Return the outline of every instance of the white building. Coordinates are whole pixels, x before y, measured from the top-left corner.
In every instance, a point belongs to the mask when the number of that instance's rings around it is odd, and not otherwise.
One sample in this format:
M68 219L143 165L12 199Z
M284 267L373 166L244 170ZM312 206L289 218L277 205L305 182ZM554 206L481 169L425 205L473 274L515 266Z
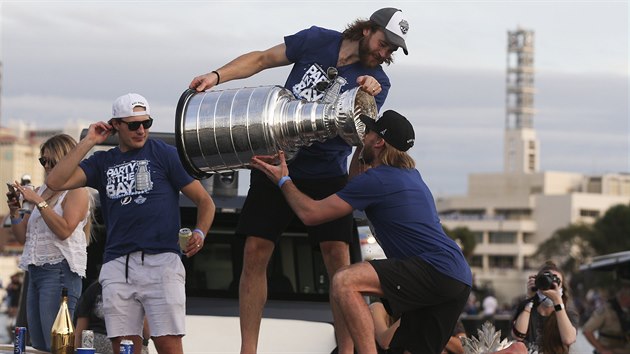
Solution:
M574 223L591 223L604 214L607 209L618 204L628 204L630 200L630 175L609 174L603 176L589 177L573 173L552 172L516 173L474 174L469 176L469 195L439 199L436 202L442 223L448 228L467 227L476 234L477 243L471 264L477 285L491 284L501 302L508 302L524 293L527 276L539 265L530 263L529 258L536 250L539 244L552 236L553 232Z
M535 91L533 85L533 32L520 29L508 33L508 58L506 100L506 126L504 142L504 171L499 173L470 174L468 180L468 195L437 199L436 204L443 224L449 228L466 227L475 233L477 242L471 264L477 286L491 285L500 301L507 302L524 294L527 276L535 271L539 264L531 264L530 259L540 243L551 237L554 231L574 223L591 223L613 205L630 203L630 174L608 174L601 176L587 176L577 173L539 172L539 145L533 125L533 95Z

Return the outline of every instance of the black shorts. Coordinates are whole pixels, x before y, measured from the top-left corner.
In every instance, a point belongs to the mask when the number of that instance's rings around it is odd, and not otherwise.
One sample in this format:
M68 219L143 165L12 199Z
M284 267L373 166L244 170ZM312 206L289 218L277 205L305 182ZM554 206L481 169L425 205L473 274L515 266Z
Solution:
M252 170L250 180L250 187L236 229L237 234L248 236L257 236L274 242L278 240L289 224L296 216L286 201L280 189L261 172L257 170ZM316 242L329 241L342 241L350 244L352 237L353 215L350 214L341 218L319 225L306 227L309 237ZM333 178L319 179L293 179L292 181L300 191L316 200L324 199L342 189L347 184L347 175Z
M459 281L444 275L417 256L406 260L390 259L369 261L378 275L384 295L384 303L392 316L401 318L401 323L391 342L390 347L422 354L441 353L449 339L467 300L471 287Z

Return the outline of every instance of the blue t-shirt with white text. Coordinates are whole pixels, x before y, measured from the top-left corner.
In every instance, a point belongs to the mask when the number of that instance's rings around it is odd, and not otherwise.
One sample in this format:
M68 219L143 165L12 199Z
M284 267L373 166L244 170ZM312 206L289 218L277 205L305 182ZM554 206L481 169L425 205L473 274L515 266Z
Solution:
M117 147L104 151L98 151L79 164L87 178L87 186L98 189L103 217L107 228L107 237L103 259L103 263L135 251L143 251L149 254L168 252L179 253L178 234L180 226L179 203L179 191L194 180L186 173L175 148L159 140L148 139L142 148L124 152Z
M376 103L379 110L384 103L391 85L389 79L380 65L373 68L366 67L359 62L337 67L342 39L342 33L335 31L313 26L292 35L286 36L284 40L286 47L286 57L294 64L285 84L285 88L289 89L296 97L310 102L320 100L324 94L316 90L315 86L318 82L327 79L326 70L330 67L336 67L339 76L344 78L347 82L341 89L341 93L359 86L356 82L358 76L369 75L375 78L381 85L382 90L375 98ZM296 156L289 164L289 170L291 177L313 179L343 176L347 174L347 158L353 149L340 136L323 142L316 142L309 146L300 148Z

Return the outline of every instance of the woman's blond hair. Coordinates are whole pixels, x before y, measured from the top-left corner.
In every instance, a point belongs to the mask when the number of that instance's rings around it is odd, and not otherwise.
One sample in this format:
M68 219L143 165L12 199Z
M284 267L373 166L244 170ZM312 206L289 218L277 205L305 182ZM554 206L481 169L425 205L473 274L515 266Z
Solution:
M55 164L57 163L74 148L77 144L76 140L67 134L58 134L50 138L43 143L40 148L40 155L43 155L45 151L48 151L53 159ZM92 239L91 234L91 229L92 217L90 217L93 213L93 204L94 206L93 197L89 194L88 216L86 224L83 229L84 233L85 233L87 245L89 245Z

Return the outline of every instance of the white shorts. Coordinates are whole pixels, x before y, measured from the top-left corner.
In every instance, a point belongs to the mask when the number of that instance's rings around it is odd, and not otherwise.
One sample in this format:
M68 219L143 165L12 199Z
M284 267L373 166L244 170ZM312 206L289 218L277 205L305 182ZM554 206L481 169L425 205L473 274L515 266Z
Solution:
M169 252L158 254L142 254L142 252L134 252L127 256L122 256L103 264L99 277L99 281L102 286L103 306L107 332L109 338L134 335L142 336L143 320L146 314L151 336L155 337L167 335L185 335L185 269L178 254Z

